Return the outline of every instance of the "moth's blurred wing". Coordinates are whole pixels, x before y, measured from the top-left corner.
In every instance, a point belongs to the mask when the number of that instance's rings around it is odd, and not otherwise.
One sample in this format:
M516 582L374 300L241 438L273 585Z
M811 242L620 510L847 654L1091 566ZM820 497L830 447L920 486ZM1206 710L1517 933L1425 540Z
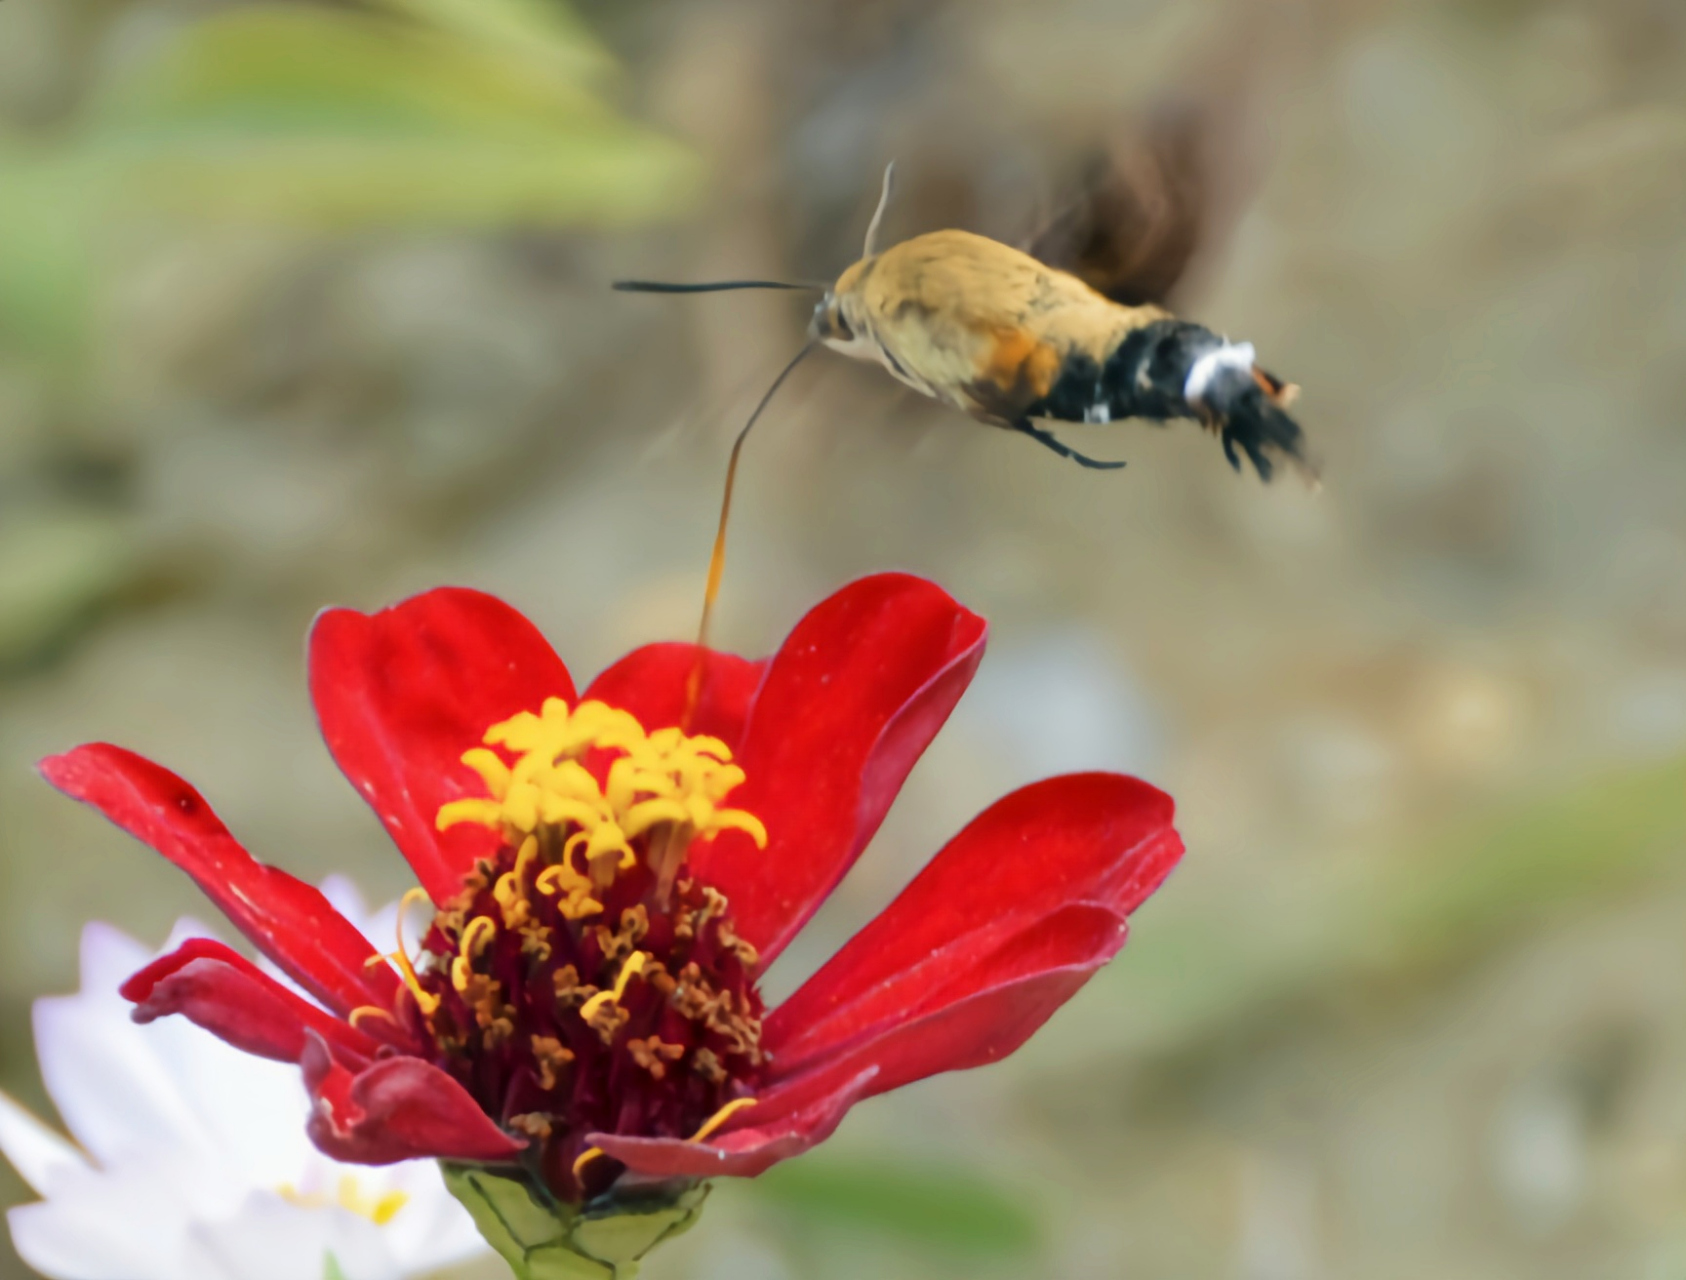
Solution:
M1247 0L1185 67L1174 87L1128 117L1094 121L1091 143L1055 189L1070 193L1024 246L1034 257L1079 277L1103 294L1124 305L1163 304L1220 248L1263 178L1268 156L1268 123L1279 88L1290 81L1300 57L1300 29L1284 0Z
M1184 103L1157 107L1143 123L1104 147L1092 148L1071 196L1026 244L1027 253L1049 265L1071 273L1110 299L1129 306L1163 302L1184 275L1208 229L1210 178L1204 158L1204 110Z

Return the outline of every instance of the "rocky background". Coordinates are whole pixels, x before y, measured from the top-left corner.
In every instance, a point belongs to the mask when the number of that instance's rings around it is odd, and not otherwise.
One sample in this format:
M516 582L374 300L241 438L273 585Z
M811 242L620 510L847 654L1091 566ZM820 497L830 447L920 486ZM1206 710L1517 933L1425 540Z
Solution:
M549 43L509 37L496 83L382 35L453 5L289 5L282 40L267 8L206 0L5 0L0 23L0 1084L37 1107L28 1001L72 986L79 925L96 916L157 944L177 914L209 911L178 873L42 785L32 761L86 738L122 741L192 778L257 853L309 878L347 868L376 896L404 889L403 867L319 746L303 688L302 633L325 603L373 607L445 580L495 590L535 617L580 674L642 641L694 628L727 442L806 324L800 297L642 298L609 293L612 276L832 275L855 255L886 159L901 163L891 236L954 225L1014 237L1077 150L1165 92L1230 95L1235 197L1183 305L1305 388L1299 414L1325 461L1323 491L1235 476L1190 426L1076 428L1073 443L1131 466L1096 474L903 394L878 371L814 359L776 403L747 452L717 638L765 653L810 602L854 575L894 566L933 576L994 625L981 676L853 878L769 984L787 991L985 802L1028 779L1085 766L1133 770L1175 794L1191 855L1113 965L1011 1062L864 1105L823 1152L754 1184L720 1186L700 1227L647 1268L651 1280L1037 1276L1090 1280L1678 1277L1686 1274L1686 17L1677 0L1205 3L1188 0L593 0ZM443 44L493 39L443 22ZM27 1194L0 1171L0 1203Z

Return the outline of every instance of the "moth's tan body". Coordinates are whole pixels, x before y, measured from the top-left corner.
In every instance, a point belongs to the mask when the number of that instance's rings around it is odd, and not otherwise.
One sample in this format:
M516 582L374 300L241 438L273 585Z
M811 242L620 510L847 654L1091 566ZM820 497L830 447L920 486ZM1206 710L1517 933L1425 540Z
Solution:
M1153 231L1152 203L1106 185L1053 221L1031 244L1031 254L976 234L952 229L925 234L880 251L878 235L893 187L890 166L858 260L822 293L809 326L810 343L773 383L774 390L816 342L854 359L879 363L905 385L983 421L1014 430L1089 469L1117 469L1126 463L1091 458L1067 445L1038 422L1098 423L1195 419L1219 438L1230 465L1239 471L1243 453L1262 480L1270 480L1277 455L1314 479L1301 428L1285 413L1298 390L1256 366L1254 348L1175 317L1158 305L1186 265L1195 241L1180 216L1170 231ZM751 287L802 288L785 282L744 280L690 285L627 280L616 287L661 292L700 292ZM1186 182L1165 207L1190 215Z
M1007 425L1021 420L1025 409L1046 397L1072 355L1082 354L1101 365L1130 331L1170 316L1157 306L1124 307L1108 299L1082 281L1005 244L962 230L943 230L912 238L856 263L841 275L830 295L831 315L816 331L827 346L853 358L878 362L909 387L989 422Z

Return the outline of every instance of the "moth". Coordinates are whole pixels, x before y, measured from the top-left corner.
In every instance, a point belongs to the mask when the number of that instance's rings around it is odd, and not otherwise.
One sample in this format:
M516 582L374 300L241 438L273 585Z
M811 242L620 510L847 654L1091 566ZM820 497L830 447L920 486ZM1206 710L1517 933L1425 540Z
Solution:
M1126 463L1096 459L1071 448L1040 423L1195 420L1217 437L1231 466L1239 471L1243 454L1266 482L1284 462L1314 482L1316 473L1303 432L1288 412L1299 390L1258 366L1254 347L1173 315L1163 300L1181 277L1200 238L1203 192L1186 159L1191 144L1175 119L1159 128L1133 156L1096 165L1076 197L1021 248L964 230L938 230L880 249L879 236L892 191L894 166L890 166L859 259L828 286L745 280L683 285L631 280L614 285L625 292L702 292L744 288L813 288L822 291L799 362L817 343L853 359L880 364L900 382L985 423L1020 433L1086 468L1115 469Z
M1177 317L1164 305L1209 232L1214 210L1212 166L1201 159L1202 113L1170 106L1118 147L1095 157L1072 199L1019 248L963 229L935 231L880 249L880 232L893 189L894 165L888 166L860 257L830 285L768 280L678 283L623 279L613 286L620 291L688 294L740 289L806 289L819 292L806 343L769 386L732 445L697 640L703 653L721 582L735 478L743 443L779 388L806 357L822 345L853 359L878 363L902 383L983 423L1018 432L1082 466L1107 471L1127 464L1097 459L1073 449L1040 423L1195 420L1217 437L1233 470L1246 458L1266 483L1284 462L1315 486L1317 470L1300 427L1288 412L1299 390L1258 366L1254 347ZM687 692L687 719L697 700L703 671L700 656Z

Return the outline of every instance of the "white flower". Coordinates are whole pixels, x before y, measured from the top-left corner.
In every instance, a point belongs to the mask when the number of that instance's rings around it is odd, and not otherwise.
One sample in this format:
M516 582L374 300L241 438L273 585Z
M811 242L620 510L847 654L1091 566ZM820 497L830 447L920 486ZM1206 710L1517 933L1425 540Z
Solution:
M438 1270L488 1251L465 1210L449 1195L433 1162L413 1161L382 1168L342 1165L317 1152L305 1135L308 1102L295 1066L249 1056L179 1017L136 1026L117 987L156 956L109 924L87 924L81 940L81 992L38 1000L33 1007L36 1049L45 1085L76 1142L75 1146L0 1093L0 1149L42 1200L7 1213L14 1243L23 1260L53 1280L317 1280L337 1274L347 1280L397 1280ZM392 936L395 906L370 919L353 885L337 876L322 886L336 907L374 939ZM185 919L178 924L165 950L208 931Z

